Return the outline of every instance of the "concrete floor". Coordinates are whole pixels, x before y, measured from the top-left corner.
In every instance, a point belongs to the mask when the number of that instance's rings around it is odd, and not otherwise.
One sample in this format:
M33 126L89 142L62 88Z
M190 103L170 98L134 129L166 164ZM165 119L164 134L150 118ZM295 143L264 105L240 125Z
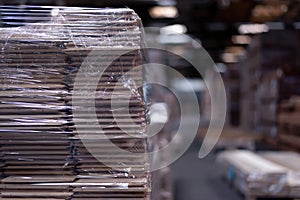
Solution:
M174 190L175 200L243 200L244 198L239 194L233 190L225 180L221 178L220 173L216 164L215 163L215 155L212 151L206 158L202 159L198 159L198 153L201 145L200 141L195 141L192 145L183 156L171 165L173 182L174 186Z

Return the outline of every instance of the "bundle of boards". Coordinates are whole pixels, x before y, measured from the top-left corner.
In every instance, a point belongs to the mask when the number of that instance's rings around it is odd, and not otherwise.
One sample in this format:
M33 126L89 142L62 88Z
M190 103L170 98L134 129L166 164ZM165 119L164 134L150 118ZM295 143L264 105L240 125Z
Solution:
M249 199L264 198L299 198L300 196L299 190L300 186L299 174L300 166L300 155L294 152L276 151L270 151L255 153L248 150L228 150L218 154L217 160L221 167L222 174L240 191Z
M142 63L141 42L141 32L140 18L130 9L104 9L49 7L26 7L1 7L2 23L8 26L18 26L0 29L1 62L0 81L0 133L1 199L28 200L44 199L49 200L72 199L76 200L111 199L149 199L149 160L144 154L147 150L146 133L146 109L143 92L139 88L143 80L143 71L138 66ZM91 75L101 70L101 77L97 81L92 97L74 92L75 85L79 88L86 88ZM94 108L90 108L88 103L77 110L75 115L73 102L88 102L94 98ZM97 124L89 123L96 116ZM86 76L78 76L80 69ZM118 149L131 153L123 154ZM101 153L101 160L96 156Z

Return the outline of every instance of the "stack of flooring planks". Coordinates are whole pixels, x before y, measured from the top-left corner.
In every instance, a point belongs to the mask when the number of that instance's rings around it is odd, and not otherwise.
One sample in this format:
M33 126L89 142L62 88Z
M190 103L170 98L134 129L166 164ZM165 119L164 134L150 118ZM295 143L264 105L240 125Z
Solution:
M300 154L295 152L283 151L275 152L271 151L263 152L259 153L260 156L282 166L283 166L288 169L288 174L287 185L289 189L289 197L295 198L299 198L300 196Z
M0 81L0 133L1 199L27 200L44 199L74 199L78 200L109 199L149 199L150 185L150 179L148 170L149 162L146 153L147 149L146 134L146 108L142 92L139 87L143 81L143 71L138 66L142 63L141 42L141 30L140 19L131 9L101 9L49 7L49 14L44 8L28 7L29 16L28 21L43 15L41 23L26 23L26 18L21 22L23 27L0 29L1 62ZM73 86L85 88L89 77L77 76L83 64L90 70L103 73L101 77L96 84L95 91L95 97L76 93ZM21 11L12 7L1 7L2 13L8 18L9 14L19 16ZM89 104L84 104L78 111L73 105L74 101L80 102L89 101L92 97L95 101L95 108L91 108ZM95 114L97 119L97 124L88 123ZM122 154L118 149L122 149L129 153ZM85 59L91 59L94 63L89 63ZM110 106L112 101L115 107ZM122 52L128 52L121 56Z
M256 153L245 150L227 150L229 151L222 152L217 156L217 160L220 165L222 170L223 175L233 182L234 186L249 198L257 198L261 197L266 198L300 198L300 192L300 155L294 152L278 151L265 151Z
M223 167L223 174L226 175L229 180L232 181L236 188L240 191L247 196L268 196L274 194L278 196L288 196L288 191L285 185L287 178L287 169L280 165L263 158L252 152L247 150L229 150L219 154L217 158L218 163Z

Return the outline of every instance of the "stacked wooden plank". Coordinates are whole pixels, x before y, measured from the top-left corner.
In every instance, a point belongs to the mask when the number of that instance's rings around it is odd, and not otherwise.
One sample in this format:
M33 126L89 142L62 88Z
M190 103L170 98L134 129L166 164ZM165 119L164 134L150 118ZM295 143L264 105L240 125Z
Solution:
M217 160L221 167L223 175L228 177L226 178L233 183L235 187L241 191L248 199L265 198L290 198L292 199L300 197L300 179L299 175L300 169L300 155L294 152L278 151L269 151L256 153L244 150L232 150L223 152L218 155Z
M223 168L223 174L226 175L229 180L232 181L236 188L238 188L241 192L247 196L268 196L287 197L289 192L286 186L287 178L287 169L280 165L263 158L254 153L250 151L244 150L229 150L219 154L217 160Z
M89 9L53 8L51 21L28 25L19 29L9 28L0 32L1 44L1 85L0 106L1 118L0 129L2 182L1 187L1 199L119 199L148 199L150 190L148 165L146 136L146 109L140 87L143 80L143 70L137 67L142 63L140 21L136 14L130 9ZM89 70L101 71L102 75L96 83L95 96L86 96L76 93L74 86L84 88L88 81L97 80L77 76L82 66ZM89 102L93 97L95 108L91 108L89 104L84 105L74 114L73 101ZM96 114L97 124L88 123ZM123 154L117 149L122 149L128 152ZM94 63L89 63L86 59L90 59ZM115 107L110 106L112 101Z
M263 152L259 154L260 156L273 162L285 167L289 170L288 174L287 185L289 190L289 194L288 196L292 198L299 198L300 196L300 154L294 152L290 152L284 151L275 152L269 151L271 152Z

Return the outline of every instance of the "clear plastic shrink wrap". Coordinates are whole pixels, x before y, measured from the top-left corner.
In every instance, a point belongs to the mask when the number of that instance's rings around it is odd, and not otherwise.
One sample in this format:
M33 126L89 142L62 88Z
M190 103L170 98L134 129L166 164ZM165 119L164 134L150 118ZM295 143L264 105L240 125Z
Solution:
M2 22L6 26L17 26L1 28L0 33L1 58L0 65L0 97L1 199L77 199L148 199L150 190L149 163L147 156L142 153L147 151L146 125L146 106L143 93L140 87L143 81L143 72L141 68L135 68L142 63L141 43L142 39L142 29L139 17L130 9L101 9L50 7L1 7ZM85 88L89 84L86 80L93 76L93 72L103 72L96 85L94 102L95 108L91 109L88 105L77 110L74 117L74 101L84 101L84 94L77 94L74 90L74 85ZM124 155L118 154L115 146L133 153ZM85 68L87 77L77 76L83 64ZM88 123L93 116L93 110L99 124ZM121 55L124 51L129 52L108 63L113 56ZM101 138L108 138L114 145L109 145ZM97 159L96 153L101 153L101 159ZM116 105L112 109L111 101ZM119 109L115 113L113 109ZM97 56L92 58L88 55ZM83 145L82 136L85 140Z

